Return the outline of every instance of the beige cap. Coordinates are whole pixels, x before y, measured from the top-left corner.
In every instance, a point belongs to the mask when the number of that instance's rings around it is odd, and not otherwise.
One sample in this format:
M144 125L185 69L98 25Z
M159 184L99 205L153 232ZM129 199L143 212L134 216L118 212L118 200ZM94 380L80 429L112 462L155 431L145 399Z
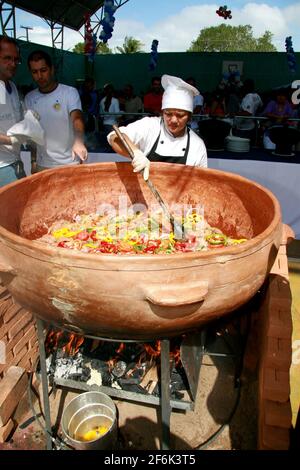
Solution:
M162 100L162 109L168 109L168 108L185 110L186 111L193 112L193 97L200 94L196 88L177 77L172 76L168 75L163 75L161 81L163 87L165 91L164 92Z

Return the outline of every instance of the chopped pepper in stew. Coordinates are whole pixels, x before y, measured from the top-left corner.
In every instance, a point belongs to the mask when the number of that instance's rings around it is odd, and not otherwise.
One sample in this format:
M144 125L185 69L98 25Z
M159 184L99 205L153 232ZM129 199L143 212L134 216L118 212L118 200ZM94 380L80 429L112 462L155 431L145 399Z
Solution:
M184 236L177 239L171 230L170 225L161 214L148 215L143 212L137 212L129 216L124 217L107 215L93 214L76 215L73 221L60 220L49 226L48 233L36 240L65 249L71 249L88 253L123 254L172 254L188 252L204 251L238 244L248 241L244 238L234 239L227 236L218 229L209 225L202 215L191 213L181 219Z

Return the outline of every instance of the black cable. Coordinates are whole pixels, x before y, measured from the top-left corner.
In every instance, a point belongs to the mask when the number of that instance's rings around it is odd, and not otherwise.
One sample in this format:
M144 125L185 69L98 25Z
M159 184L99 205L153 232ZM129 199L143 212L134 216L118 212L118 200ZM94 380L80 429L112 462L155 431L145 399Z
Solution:
M241 393L241 383L239 379L236 383L237 392L237 396L233 407L226 421L220 426L218 430L213 433L208 439L201 444L193 448L193 450L203 450L219 436L223 430L226 425L229 425L238 407L240 399Z
M33 386L32 384L33 372L30 372L29 377L28 386L27 388L29 404L34 418L37 422L40 427L43 431L45 435L47 434L50 436L51 440L55 447L55 450L61 450L61 445L65 446L66 447L71 450L75 450L75 448L74 448L68 444L62 439L57 435L55 438L52 434L52 433L47 430L42 423L39 416L36 411L33 404L32 397L32 393Z
M234 416L239 404L241 395L241 377L242 368L240 365L239 369L239 373L235 375L234 384L237 390L237 394L235 402L231 411L228 417L222 425L208 438L202 443L193 448L193 450L203 450L219 436L222 432L226 426L230 424ZM240 354L235 354L235 356L239 355L243 358L245 353L246 345L246 340L247 340L250 328L250 322L248 318L246 332L244 336L247 338L243 341ZM227 347L231 353L234 352L232 347L224 336L224 335L220 336ZM229 355L228 356L233 360L233 355ZM209 355L209 351L207 354Z

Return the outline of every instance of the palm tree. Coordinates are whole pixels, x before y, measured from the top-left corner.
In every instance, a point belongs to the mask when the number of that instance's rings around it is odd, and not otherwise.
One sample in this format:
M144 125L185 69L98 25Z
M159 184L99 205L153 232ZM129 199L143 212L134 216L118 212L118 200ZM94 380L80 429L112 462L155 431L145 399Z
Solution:
M118 52L122 54L131 54L133 53L144 52L142 49L144 45L141 41L130 36L126 36L122 47L118 46L116 48L117 52Z

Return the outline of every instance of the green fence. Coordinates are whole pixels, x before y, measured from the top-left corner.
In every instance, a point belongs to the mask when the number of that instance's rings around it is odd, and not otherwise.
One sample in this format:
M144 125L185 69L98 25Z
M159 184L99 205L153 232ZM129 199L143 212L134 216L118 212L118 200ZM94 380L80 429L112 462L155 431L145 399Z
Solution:
M16 76L14 80L18 85L33 85L33 80L27 66L27 58L31 52L38 49L48 52L52 59L57 71L57 76L60 82L74 86L75 86L78 79L84 79L85 73L85 56L66 51L63 51L59 49L55 49L37 44L19 41L20 47L22 62L19 66Z
M111 82L116 89L120 89L127 83L131 83L138 94L145 92L149 86L152 76L166 73L184 78L191 76L195 77L199 89L203 91L212 91L217 85L222 77L223 65L224 60L231 63L242 62L243 69L242 78L251 78L255 80L257 90L262 91L290 83L296 79L300 79L300 53L295 53L299 72L293 74L289 71L286 52L264 53L159 53L158 58L158 65L154 72L149 71L150 54L141 53L131 54L118 54L96 55L94 64L88 63L85 56L78 54L20 41L21 53L23 62L19 68L16 78L17 84L28 85L33 82L27 68L27 57L31 51L38 48L48 51L53 58L57 68L57 75L60 82L75 86L86 74L94 76L97 88L102 88L105 83Z

